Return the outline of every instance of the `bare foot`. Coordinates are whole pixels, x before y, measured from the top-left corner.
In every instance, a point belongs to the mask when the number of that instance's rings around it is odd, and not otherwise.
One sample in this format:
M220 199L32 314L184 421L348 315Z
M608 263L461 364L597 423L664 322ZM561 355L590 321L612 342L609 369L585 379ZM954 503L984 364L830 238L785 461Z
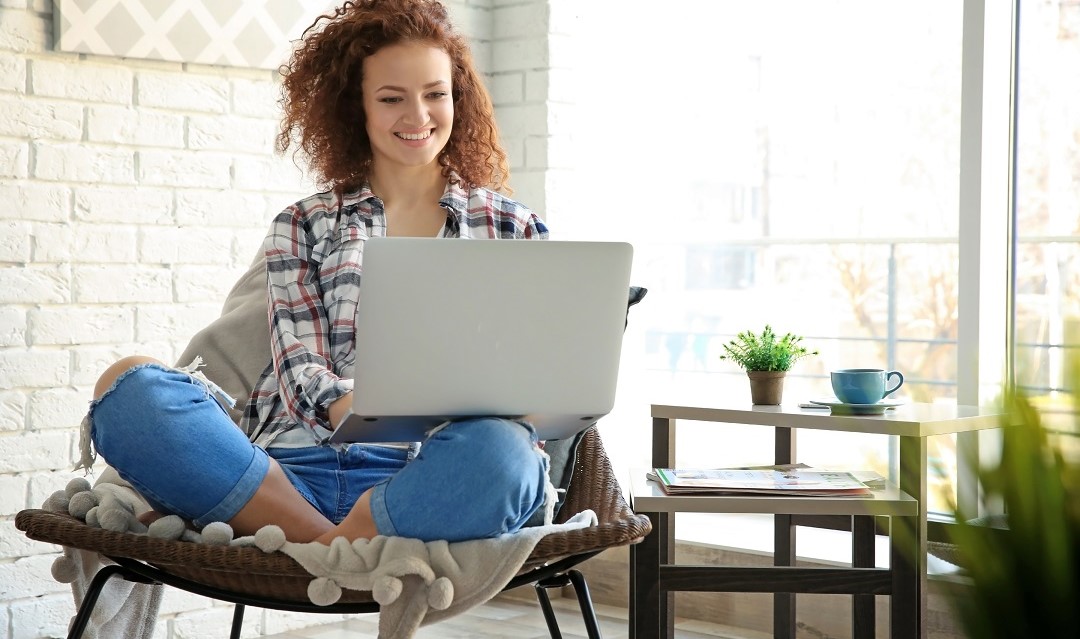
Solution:
M166 514L155 510L149 510L136 517L141 523L147 526L160 519L167 516ZM195 528L192 522L184 519L186 529L195 530Z
M328 546L336 537L344 537L351 542L357 539L370 539L379 534L371 515L370 503L371 489L360 497L343 521L313 540L314 541Z
M148 526L152 523L166 516L165 514L155 510L150 510L141 514L137 517L138 521L143 524Z

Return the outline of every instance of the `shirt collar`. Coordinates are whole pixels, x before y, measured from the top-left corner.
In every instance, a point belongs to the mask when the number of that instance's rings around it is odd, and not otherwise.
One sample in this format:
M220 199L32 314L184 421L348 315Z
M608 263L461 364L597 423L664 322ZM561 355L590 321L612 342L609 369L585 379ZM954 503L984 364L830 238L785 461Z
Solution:
M469 194L468 190L463 187L460 178L455 172L451 172L439 204L454 210L458 215L467 210ZM366 201L372 199L380 199L371 191L369 183L365 182L358 189L344 194L343 201L349 203Z
M469 192L463 185L459 177L455 172L451 172L439 204L450 212L459 224L468 210ZM346 194L343 198L344 203L361 203L376 199L381 205L381 200L371 191L369 183L364 182L359 189Z
M460 179L454 172L449 178L443 195L440 200L440 205L452 212L459 222L468 210L469 192L463 186Z

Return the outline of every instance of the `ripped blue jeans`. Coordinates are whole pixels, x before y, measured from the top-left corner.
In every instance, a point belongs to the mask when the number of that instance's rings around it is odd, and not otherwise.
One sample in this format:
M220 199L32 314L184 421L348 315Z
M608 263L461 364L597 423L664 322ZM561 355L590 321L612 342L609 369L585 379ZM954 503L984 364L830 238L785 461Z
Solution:
M424 442L414 460L407 460L407 450L366 444L262 449L252 444L213 397L207 385L184 371L145 363L126 371L90 408L90 436L96 451L158 511L182 516L201 528L212 521L230 521L258 490L274 457L299 493L334 524L340 522L362 493L373 487L371 508L378 533L432 540L457 541L490 537L518 530L545 501L548 457L536 447L536 433L527 425L496 418L471 419L453 422L435 432Z

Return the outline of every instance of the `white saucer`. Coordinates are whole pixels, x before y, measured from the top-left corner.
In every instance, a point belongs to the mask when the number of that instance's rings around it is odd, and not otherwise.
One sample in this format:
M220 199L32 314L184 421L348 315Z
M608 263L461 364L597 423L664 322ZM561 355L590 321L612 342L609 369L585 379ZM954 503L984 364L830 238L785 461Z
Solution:
M887 410L904 404L904 401L890 399L886 398L876 403L870 404L857 404L841 402L836 398L809 399L810 403L824 406L828 406L831 410L831 414L838 415L882 415Z

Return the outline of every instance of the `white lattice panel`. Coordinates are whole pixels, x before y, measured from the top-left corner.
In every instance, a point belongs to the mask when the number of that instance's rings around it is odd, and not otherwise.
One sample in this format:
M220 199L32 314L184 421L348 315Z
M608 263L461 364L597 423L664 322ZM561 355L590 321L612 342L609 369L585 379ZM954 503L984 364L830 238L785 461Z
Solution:
M325 0L54 0L55 46L61 51L113 56L256 68L275 69L287 59L292 43L316 17L335 4Z

